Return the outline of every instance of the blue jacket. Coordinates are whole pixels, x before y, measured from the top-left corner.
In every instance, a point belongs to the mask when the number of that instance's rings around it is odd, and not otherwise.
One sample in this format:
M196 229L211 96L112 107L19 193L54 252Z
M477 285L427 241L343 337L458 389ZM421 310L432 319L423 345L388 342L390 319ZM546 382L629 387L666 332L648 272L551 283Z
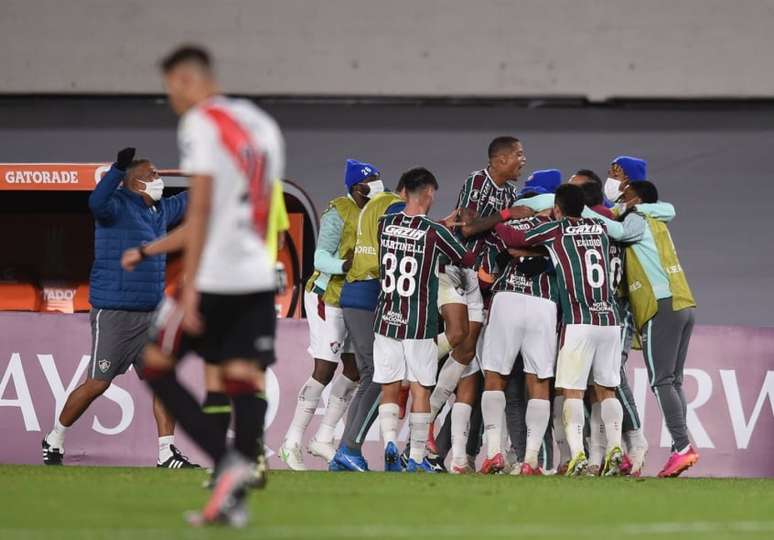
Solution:
M147 206L142 196L123 188L117 189L126 173L113 166L102 179L89 197L89 206L95 220L94 260L91 271L89 300L93 308L135 311L153 311L162 298L165 281L166 255L161 255L147 258L138 265L133 272L125 272L120 265L121 256L126 249L150 242L166 234L168 228L183 219L187 203L187 192L168 198L163 198L151 208Z

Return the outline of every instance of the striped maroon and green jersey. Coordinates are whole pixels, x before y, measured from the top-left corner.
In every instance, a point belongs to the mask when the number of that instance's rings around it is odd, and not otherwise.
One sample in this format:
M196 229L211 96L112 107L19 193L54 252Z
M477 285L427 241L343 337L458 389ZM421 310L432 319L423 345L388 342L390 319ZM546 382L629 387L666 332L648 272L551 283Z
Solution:
M559 221L553 221L538 226L525 234L525 240L528 245L544 245L548 250L555 268L563 320L565 324L586 324L600 326L610 326L619 324L615 307L610 277L610 242L603 221L593 218L565 218Z
M501 186L497 185L489 175L487 169L473 172L465 182L459 194L456 208L472 209L478 217L488 217L512 206L517 199L517 191L514 185L508 182ZM485 233L468 238L464 238L461 234L457 233L458 238L468 250L474 252L477 256L477 267L486 261L485 269L493 265L495 254L492 249L487 249L485 241Z
M492 285L492 292L512 292L544 298L558 303L556 276L550 269L551 263L544 257L529 257L527 258L511 258ZM536 216L524 219L510 220L504 224L508 227L517 231L528 232L538 226L548 222L548 218ZM500 237L493 233L488 237L487 245L491 245L495 252L501 253L509 249ZM543 263L546 270L535 274L528 275L521 271L523 264L530 261L538 264Z
M397 339L428 339L437 337L438 313L437 301L438 287L437 264L441 257L448 258L454 264L472 263L472 255L466 256L467 251L448 229L423 215L409 216L402 212L379 218L379 230L380 291L376 311L374 330L378 334Z

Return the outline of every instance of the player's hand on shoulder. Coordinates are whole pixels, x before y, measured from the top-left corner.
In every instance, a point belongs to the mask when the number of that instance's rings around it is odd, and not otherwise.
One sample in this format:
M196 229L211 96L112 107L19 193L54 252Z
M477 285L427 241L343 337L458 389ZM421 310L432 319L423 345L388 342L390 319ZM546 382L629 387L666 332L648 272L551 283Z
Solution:
M514 206L509 209L511 219L522 219L531 217L536 213L528 207L524 206Z

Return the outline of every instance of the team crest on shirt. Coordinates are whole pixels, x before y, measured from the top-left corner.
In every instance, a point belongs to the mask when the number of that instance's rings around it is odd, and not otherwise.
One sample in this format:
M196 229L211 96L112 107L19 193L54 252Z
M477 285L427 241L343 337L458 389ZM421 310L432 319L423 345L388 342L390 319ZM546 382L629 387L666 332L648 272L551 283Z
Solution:
M479 199L480 195L480 191L477 189L473 189L470 194L470 200L473 202L477 202Z
M111 363L108 359L103 359L98 362L98 366L100 370L102 373L106 373L110 367Z
M341 343L337 341L332 341L334 342L330 342L330 348L332 353L337 355L340 351L342 347Z

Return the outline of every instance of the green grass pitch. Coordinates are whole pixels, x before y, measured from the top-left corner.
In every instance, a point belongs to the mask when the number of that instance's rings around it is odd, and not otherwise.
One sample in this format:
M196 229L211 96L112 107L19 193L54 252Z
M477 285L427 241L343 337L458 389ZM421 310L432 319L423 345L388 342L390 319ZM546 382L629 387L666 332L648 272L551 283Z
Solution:
M585 537L603 540L617 538L701 539L774 538L774 480L740 479L658 479L536 478L367 473L272 472L266 490L251 494L251 522L245 530L229 530L221 528L193 529L183 522L184 511L201 508L208 494L200 486L206 475L201 471L80 467L0 466L0 540L65 539L153 540L222 538L281 539L479 539L494 538L537 539Z

